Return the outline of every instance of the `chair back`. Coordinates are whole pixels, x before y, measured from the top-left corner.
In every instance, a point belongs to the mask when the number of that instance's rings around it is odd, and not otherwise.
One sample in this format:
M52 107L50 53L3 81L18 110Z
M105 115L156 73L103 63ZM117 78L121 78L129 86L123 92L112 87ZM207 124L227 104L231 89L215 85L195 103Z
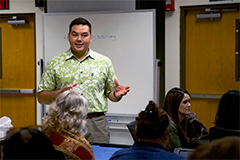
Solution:
M135 120L131 122L126 125L135 143L136 142L138 141L138 136L137 138L136 131L137 121Z

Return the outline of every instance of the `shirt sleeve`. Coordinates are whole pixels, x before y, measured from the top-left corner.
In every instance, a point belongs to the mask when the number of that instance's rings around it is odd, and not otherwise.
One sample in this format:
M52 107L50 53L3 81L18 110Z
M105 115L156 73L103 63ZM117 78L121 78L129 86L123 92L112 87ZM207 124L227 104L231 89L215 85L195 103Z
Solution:
M53 67L52 67L50 62L48 62L45 68L40 81L39 84L37 92L40 92L45 90L48 91L54 91L56 87L55 88L56 81L55 83L54 71Z
M171 121L170 132L170 139L168 147L167 145L167 150L171 152L173 152L175 148L179 148L181 147L181 143L178 130L177 131L177 127L174 123L174 122Z
M108 95L109 95L111 91L115 89L115 83L114 79L117 79L117 76L116 76L114 68L112 63L110 59L109 58L108 66L107 79L105 87L105 94Z

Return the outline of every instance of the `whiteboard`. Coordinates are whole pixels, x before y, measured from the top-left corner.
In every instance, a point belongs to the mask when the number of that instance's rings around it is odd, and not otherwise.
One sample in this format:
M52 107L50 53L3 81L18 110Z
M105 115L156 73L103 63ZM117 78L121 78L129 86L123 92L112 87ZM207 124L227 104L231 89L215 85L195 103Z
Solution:
M112 61L120 85L130 85L131 89L127 96L124 96L120 102L113 102L109 101L108 113L115 114L138 114L148 104L149 100L155 100L155 92L154 88L155 80L155 72L156 67L155 65L156 55L155 24L155 10L139 10L141 11L117 12L107 12L103 13L99 12L89 13L47 13L43 14L43 53L44 63L46 64L48 60L68 50L70 47L67 37L70 22L77 17L82 17L88 20L92 25L92 32L93 38L90 47L91 49L109 57Z

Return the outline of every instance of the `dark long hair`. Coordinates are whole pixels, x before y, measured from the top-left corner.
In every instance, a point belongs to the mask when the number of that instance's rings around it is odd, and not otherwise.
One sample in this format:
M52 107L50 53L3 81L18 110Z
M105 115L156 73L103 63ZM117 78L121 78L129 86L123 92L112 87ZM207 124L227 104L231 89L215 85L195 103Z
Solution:
M240 130L239 121L239 111L240 105L239 107L240 101L240 91L236 90L233 90L226 92L221 98L219 105L219 106L215 119L215 125L221 127L228 129L236 130Z
M182 124L179 119L178 112L179 106L183 98L185 93L189 95L190 97L190 94L185 90L184 89L175 87L175 88L170 89L167 94L165 98L163 109L167 112L171 119L177 126L182 140L185 140L185 143L189 141L189 140L187 137L187 118L184 118L182 122Z

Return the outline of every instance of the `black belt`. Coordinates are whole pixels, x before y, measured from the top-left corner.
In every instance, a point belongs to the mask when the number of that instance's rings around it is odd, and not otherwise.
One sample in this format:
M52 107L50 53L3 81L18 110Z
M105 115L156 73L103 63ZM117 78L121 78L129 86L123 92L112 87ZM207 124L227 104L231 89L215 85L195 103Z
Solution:
M104 115L106 114L103 112L92 112L94 113L89 113L87 114L87 118L92 119L90 118L97 117Z

